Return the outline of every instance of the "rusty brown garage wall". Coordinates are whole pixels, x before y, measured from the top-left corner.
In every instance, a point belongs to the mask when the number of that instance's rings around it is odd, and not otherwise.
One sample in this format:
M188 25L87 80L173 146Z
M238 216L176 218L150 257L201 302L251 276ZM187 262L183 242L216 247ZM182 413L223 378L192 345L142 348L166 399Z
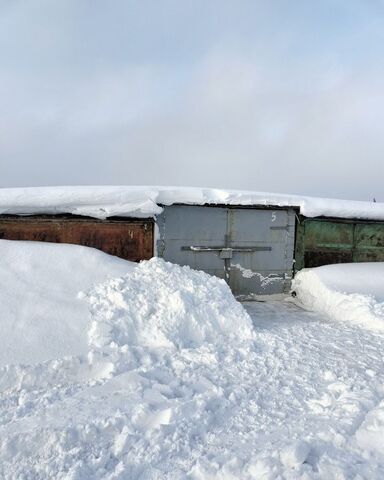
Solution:
M90 218L71 216L35 216L25 217L0 215L0 239L76 244L95 248L130 261L138 261L151 258L153 254L153 219L118 219L98 220Z

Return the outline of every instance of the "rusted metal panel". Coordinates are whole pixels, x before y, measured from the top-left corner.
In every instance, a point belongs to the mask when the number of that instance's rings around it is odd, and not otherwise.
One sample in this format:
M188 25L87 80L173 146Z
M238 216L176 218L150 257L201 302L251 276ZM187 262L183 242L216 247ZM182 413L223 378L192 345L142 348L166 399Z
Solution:
M328 264L339 263L357 262L384 261L384 222L322 218L312 219L301 217L297 227L295 255L295 271L305 267L314 267Z
M37 217L18 217L0 216L0 239L35 241L76 244L95 248L130 261L138 261L151 258L153 254L153 223L152 219L138 220L101 220L70 217L41 216Z

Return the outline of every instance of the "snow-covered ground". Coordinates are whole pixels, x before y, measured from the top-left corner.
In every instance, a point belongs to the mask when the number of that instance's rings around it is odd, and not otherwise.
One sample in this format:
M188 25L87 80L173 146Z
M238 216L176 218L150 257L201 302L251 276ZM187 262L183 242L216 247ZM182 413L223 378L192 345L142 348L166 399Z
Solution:
M383 337L381 333L346 321L340 322L300 308L291 302L252 302L242 306L234 300L226 284L221 280L155 259L135 265L83 247L0 241L1 288L2 328L14 335L12 343L1 336L3 351L0 372L0 478L9 479L211 479L384 479L384 390ZM56 341L50 323L54 325L61 340L55 358L50 343ZM44 324L50 340L45 339ZM72 338L81 335L79 343Z

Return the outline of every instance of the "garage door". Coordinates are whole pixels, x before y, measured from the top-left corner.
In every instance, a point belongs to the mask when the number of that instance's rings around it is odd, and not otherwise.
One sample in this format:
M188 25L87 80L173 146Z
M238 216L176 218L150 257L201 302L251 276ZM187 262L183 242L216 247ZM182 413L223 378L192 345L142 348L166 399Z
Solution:
M255 294L269 294L282 293L289 290L292 270L294 243L295 215L294 210L274 210L264 209L174 205L164 208L164 212L158 219L159 231L158 254L166 260L207 272L226 280L237 296L249 296Z

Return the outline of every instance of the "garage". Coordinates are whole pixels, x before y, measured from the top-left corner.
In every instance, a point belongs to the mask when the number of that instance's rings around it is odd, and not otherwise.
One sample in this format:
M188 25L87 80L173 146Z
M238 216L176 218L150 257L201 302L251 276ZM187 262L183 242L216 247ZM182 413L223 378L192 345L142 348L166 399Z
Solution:
M328 218L329 217L307 218L300 215L297 227L297 234L295 254L295 270L337 263L366 262L384 262L384 222L365 219Z
M1 215L0 220L0 239L76 244L95 248L109 254L117 256L130 261L138 261L151 258L153 254L153 220L149 219L111 218L103 220L72 215L49 215L27 216Z
M290 208L264 208L221 205L217 206L170 205L164 206L162 214L157 217L159 232L157 242L157 254L168 261L191 267L225 279L236 296L243 297L284 293L289 291L292 274L295 228L295 210Z
M384 206L380 203L326 199L260 192L185 187L113 186L49 187L0 189L0 239L41 241L78 244L95 248L127 260L138 261L160 256L165 260L206 272L224 279L238 298L285 293L289 292L293 273L305 267L313 267L332 263L384 261Z

